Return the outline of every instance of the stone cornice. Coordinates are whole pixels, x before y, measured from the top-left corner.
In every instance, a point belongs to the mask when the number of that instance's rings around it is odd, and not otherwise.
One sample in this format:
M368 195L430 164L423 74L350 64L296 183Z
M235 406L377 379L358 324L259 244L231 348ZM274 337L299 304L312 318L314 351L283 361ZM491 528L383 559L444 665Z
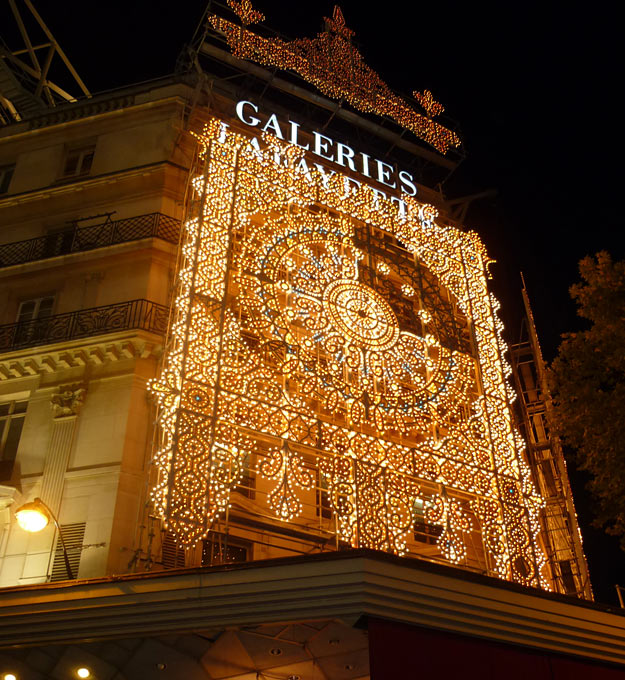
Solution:
M0 210L27 203L51 198L65 194L72 194L78 191L83 191L101 185L107 185L130 179L134 177L140 177L170 168L183 173L188 173L188 169L178 164L168 160L161 160L156 162L134 167L129 169L119 170L91 177L81 178L74 181L62 182L25 192L3 196L0 200Z
M21 379L44 374L49 374L68 369L89 365L97 366L113 363L127 359L159 357L162 351L162 337L145 331L130 331L111 333L100 339L89 338L48 345L43 348L32 347L0 355L0 382L13 379Z
M625 617L598 606L514 586L447 567L365 551L355 551L226 566L128 576L72 583L6 589L0 596L0 640L4 646L45 644L115 637L158 635L266 623L332 618L351 620L367 615L548 651L625 665Z
M134 116L155 109L173 106L177 107L184 106L192 92L171 92L172 87L189 88L182 82L164 82L160 85L155 83L152 89L171 90L166 96L150 98L149 89L139 88L124 88L108 94L98 96L85 100L66 104L44 111L41 115L6 126L0 130L0 142L10 143L14 142L23 143L24 139L31 140L36 136L54 135L64 128L84 122L91 123L96 120L114 120L122 113L126 118L130 112Z
M142 239L107 245L98 248L66 254L0 268L0 278L8 278L55 268L71 266L76 267L81 265L90 266L94 260L102 260L108 257L135 257L136 251L149 250L152 261L170 264L174 261L177 253L177 246L154 236L150 236Z

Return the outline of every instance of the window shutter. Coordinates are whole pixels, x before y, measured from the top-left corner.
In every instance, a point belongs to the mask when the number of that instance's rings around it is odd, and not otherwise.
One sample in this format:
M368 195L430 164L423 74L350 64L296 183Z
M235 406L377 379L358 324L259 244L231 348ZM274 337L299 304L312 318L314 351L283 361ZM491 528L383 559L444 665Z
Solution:
M173 536L170 532L166 532L163 534L162 545L162 558L163 566L168 569L175 568L181 568L185 567L185 549L177 545Z
M77 579L82 551L86 523L77 523L61 525L61 529L67 550L69 561L74 577ZM56 545L50 578L50 582L66 580L69 578L67 572L63 552L62 543L57 533L57 538Z

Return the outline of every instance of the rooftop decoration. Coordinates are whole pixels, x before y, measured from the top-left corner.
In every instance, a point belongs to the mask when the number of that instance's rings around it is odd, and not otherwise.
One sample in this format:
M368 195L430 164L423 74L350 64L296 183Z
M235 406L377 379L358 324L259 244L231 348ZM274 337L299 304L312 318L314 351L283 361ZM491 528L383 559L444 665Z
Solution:
M234 55L239 58L251 60L261 64L295 72L327 96L339 100L343 99L359 111L389 117L443 154L450 149L460 145L460 140L456 133L432 119L444 110L441 104L433 99L432 93L427 90L422 94L415 91L414 95L425 112L420 114L405 100L393 92L390 88L364 61L360 53L351 42L354 32L348 28L340 8L335 6L332 18L325 18L326 30L313 39L305 38L288 41L277 38L265 38L249 30L248 26L263 20L265 16L252 8L251 0L228 0L228 4L239 17L243 27L214 14L208 14L208 21L213 28L224 35Z

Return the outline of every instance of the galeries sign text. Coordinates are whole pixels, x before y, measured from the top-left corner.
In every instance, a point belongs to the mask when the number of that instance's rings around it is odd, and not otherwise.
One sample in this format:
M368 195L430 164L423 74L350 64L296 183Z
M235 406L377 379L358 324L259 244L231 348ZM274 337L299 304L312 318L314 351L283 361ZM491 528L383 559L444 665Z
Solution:
M379 183L384 186L410 196L417 195L417 187L412 175L404 170L397 171L391 164L374 158L363 152L355 152L349 145L334 140L328 136L314 130L309 133L310 141L304 144L301 140L300 124L289 119L288 124L280 123L276 114L272 113L267 116L260 113L257 105L250 101L242 100L236 104L236 115L241 122L250 127L254 127L264 132L268 132L317 156L325 161L334 163ZM324 177L327 171L322 164L314 164ZM378 192L381 196L386 197L383 192ZM305 167L299 169L307 172ZM306 161L300 161L305 165Z

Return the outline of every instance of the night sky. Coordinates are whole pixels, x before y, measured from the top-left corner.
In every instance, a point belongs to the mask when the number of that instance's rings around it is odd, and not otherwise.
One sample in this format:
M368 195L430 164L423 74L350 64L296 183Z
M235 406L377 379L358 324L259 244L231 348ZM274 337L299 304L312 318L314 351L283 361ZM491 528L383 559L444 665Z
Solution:
M509 3L409 2L394 0L372 3L344 0L341 5L348 26L356 31L355 42L368 64L399 92L429 89L446 108L445 114L457 122L467 157L444 188L450 198L495 188L497 197L475 204L467 215L467 226L480 233L495 260L493 288L502 303L502 318L512 330L520 318L519 271L524 273L545 358L552 360L563 332L581 327L567 289L577 278L577 261L604 248L617 259L625 257L625 240L620 209L622 149L621 116L620 22L616 15L618 3L542 2ZM35 4L92 93L172 73L181 47L190 40L206 6L206 0L150 1L92 3L76 0L51 3L40 1ZM625 555L618 550L617 541L589 527L591 505L580 474L573 474L576 500L597 601L616 603L615 583L625 584ZM322 16L331 16L333 3L326 0L308 3L279 0L256 0L253 5L265 13L268 25L290 37L311 37L323 27ZM4 2L0 14L0 37L15 48L15 38Z

